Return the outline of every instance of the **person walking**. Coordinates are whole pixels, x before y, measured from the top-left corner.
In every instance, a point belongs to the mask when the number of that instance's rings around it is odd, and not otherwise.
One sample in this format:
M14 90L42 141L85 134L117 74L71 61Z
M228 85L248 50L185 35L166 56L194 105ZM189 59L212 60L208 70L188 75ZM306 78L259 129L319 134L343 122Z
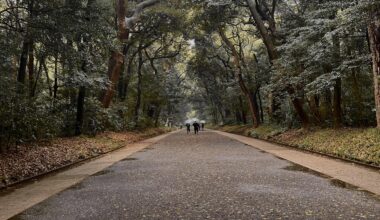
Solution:
M194 133L197 134L198 134L200 127L199 123L195 121L193 124L194 129Z
M186 123L187 130L187 134L189 134L191 131L190 127L191 127L190 123Z

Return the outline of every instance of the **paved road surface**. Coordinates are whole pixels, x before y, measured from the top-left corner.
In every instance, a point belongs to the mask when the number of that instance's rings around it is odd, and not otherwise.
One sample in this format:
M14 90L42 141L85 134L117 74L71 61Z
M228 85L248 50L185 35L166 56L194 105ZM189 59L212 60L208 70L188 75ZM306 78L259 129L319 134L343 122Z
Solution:
M13 219L175 219L380 219L380 201L368 193L348 188L338 182L333 181L295 165L223 136L208 131L196 136L181 132L173 135L89 178L75 186L62 192L18 215Z

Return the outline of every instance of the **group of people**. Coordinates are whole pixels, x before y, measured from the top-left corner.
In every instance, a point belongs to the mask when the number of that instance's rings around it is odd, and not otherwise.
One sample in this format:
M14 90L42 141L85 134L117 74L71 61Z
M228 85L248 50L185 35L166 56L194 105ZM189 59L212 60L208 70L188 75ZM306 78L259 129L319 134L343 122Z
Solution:
M199 123L196 121L195 120L192 124L194 128L194 133L197 134L198 134L200 130L204 131L204 128L205 124L203 123ZM186 123L187 133L188 135L191 131L191 125L190 123Z

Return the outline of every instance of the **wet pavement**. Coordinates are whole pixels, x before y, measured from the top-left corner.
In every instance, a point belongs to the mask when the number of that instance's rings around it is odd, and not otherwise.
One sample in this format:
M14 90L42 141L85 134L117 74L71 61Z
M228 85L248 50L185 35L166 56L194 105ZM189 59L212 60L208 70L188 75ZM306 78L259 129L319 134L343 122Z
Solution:
M206 130L198 135L188 135L184 132L174 134L145 149L86 179L82 182L52 197L14 217L13 219L173 219L380 219L380 200L373 195L341 182L278 158L231 139Z

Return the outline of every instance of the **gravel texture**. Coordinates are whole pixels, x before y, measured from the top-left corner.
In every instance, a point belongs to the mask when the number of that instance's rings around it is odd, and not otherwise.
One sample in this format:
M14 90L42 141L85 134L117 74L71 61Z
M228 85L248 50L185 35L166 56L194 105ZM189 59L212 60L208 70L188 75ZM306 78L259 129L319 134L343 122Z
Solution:
M380 201L371 194L353 189L303 168L223 136L208 131L189 135L184 132L174 134L144 150L87 179L79 184L60 193L14 217L13 219L168 219L380 219Z

